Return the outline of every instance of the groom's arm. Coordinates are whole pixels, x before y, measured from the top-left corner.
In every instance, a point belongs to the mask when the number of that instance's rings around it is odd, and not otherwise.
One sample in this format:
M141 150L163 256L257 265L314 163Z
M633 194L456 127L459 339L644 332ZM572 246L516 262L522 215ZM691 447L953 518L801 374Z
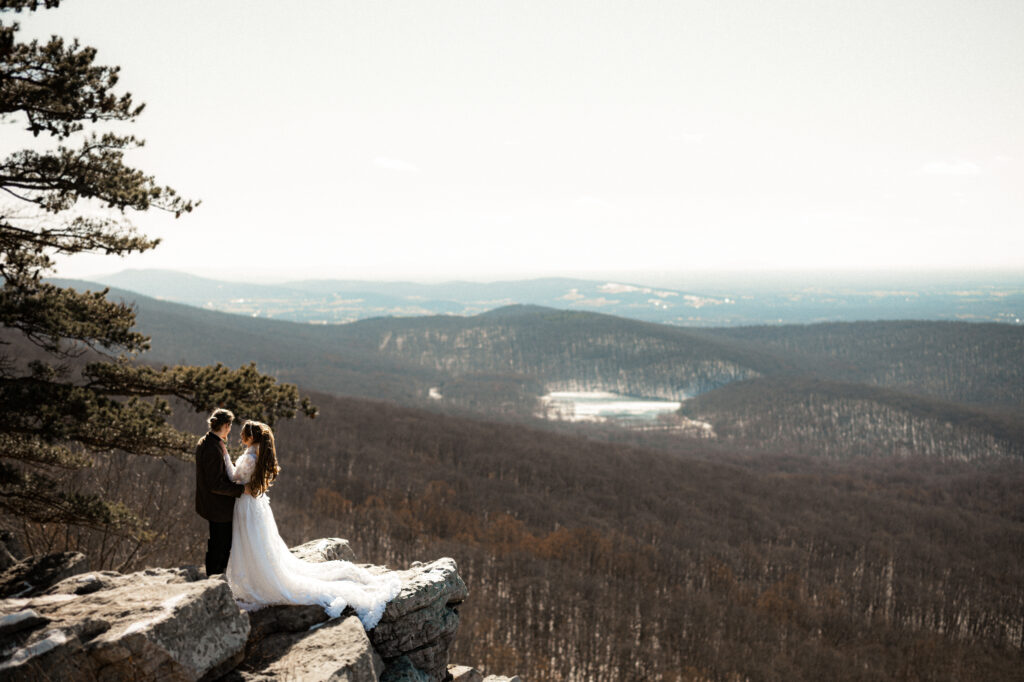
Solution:
M199 455L199 467L207 488L212 493L219 494L238 498L244 492L245 486L231 481L226 473L221 452L215 443L209 443L202 449Z

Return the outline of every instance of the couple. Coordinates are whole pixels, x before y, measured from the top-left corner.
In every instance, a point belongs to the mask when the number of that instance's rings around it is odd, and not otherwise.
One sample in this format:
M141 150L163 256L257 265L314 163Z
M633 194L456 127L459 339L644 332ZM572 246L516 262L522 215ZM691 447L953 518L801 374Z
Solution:
M209 522L210 536L206 558L207 576L224 572L236 600L243 609L250 610L273 604L321 605L332 618L340 615L347 605L353 607L367 631L377 625L388 602L397 595L401 587L400 580L389 574L376 575L348 561L306 562L291 554L278 532L266 493L279 471L273 434L267 425L253 421L243 422L240 440L247 450L233 465L226 447L234 418L230 411L218 408L208 417L209 431L198 443L196 453L196 511Z

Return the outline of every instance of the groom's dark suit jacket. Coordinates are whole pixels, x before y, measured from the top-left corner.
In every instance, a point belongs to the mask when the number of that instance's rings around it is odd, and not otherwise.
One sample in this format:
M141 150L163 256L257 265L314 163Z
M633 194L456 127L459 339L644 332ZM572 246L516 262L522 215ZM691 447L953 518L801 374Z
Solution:
M195 459L196 463L196 512L208 521L219 522L231 522L235 500L244 492L244 485L231 482L226 472L223 459L226 448L224 441L209 431L197 444Z

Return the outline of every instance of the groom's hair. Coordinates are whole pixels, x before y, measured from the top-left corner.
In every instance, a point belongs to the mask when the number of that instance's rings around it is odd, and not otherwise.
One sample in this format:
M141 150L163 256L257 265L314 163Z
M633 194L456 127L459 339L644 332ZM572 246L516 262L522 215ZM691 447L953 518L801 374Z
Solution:
M230 410L219 408L212 412L208 420L209 427L211 431L215 432L221 429L225 425L233 423L235 416Z

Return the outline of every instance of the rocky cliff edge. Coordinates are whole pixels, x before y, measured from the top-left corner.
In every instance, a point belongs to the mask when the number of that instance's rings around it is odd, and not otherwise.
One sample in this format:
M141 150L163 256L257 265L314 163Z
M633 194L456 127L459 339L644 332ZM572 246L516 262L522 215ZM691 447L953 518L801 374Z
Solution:
M449 650L458 629L458 607L469 594L453 559L443 558L397 571L404 585L399 595L389 603L380 624L367 633L351 611L329 621L322 608L311 606L273 606L249 613L238 608L222 575L208 579L196 567L156 568L123 575L112 571L85 572L85 556L73 553L28 558L9 566L0 576L0 678L7 680L222 680L234 682L282 679L405 682L440 682L453 679L475 679L480 673L470 668L448 665ZM308 561L357 560L346 539L326 538L291 549Z

